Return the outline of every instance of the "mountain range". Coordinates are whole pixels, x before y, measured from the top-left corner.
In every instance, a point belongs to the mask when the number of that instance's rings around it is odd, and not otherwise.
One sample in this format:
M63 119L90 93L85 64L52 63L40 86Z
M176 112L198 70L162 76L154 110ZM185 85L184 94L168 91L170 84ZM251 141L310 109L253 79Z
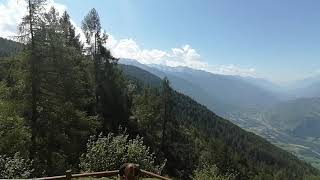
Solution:
M135 66L145 70L161 78L167 77L170 81L175 90L191 97L222 117L229 119L234 123L247 130L255 133L267 139L271 142L293 153L302 159L311 163L316 167L320 168L320 98L318 98L320 90L320 78L309 78L303 81L298 81L285 88L277 85L267 80L259 78L225 75L215 74L208 72L185 67L171 67L153 64L149 65L142 64L135 60L129 59L121 59L119 63Z
M275 92L269 91L253 83L251 83L249 79L238 76L233 76L214 74L205 71L197 70L186 67L176 67L174 68L166 66L156 65L149 65L149 66L139 63L138 61L126 59L121 59L120 63L136 66L154 74L161 78L166 77L169 79L173 87L178 91L188 95L206 106L213 111L220 115L223 115L231 111L235 111L240 109L244 109L270 106L280 101L280 97Z

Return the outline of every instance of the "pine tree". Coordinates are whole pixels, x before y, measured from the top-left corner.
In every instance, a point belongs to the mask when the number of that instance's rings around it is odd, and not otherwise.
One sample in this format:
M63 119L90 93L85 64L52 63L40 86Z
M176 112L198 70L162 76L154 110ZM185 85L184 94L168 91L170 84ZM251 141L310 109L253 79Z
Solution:
M126 85L125 80L117 66L118 59L113 57L108 49L105 48L104 45L107 39L107 34L101 32L101 27L99 15L95 9L92 9L85 17L82 23L82 29L86 37L87 43L89 46L87 49L87 53L91 56L94 62L95 85L96 107L96 111L100 118L102 122L102 127L101 131L116 131L121 124L125 126L127 122L129 115L128 99L126 89Z
M161 148L163 149L165 148L167 128L168 120L169 122L172 117L171 114L172 107L171 98L172 89L171 91L169 80L165 77L163 81L162 82L162 107L163 105L162 114L162 133L161 144Z
M30 126L32 131L30 156L35 163L35 170L34 175L41 175L42 171L49 175L55 175L63 173L68 167L77 168L79 157L82 152L89 135L94 134L99 125L96 119L90 111L93 99L92 84L88 67L91 67L90 62L87 57L82 54L82 46L79 40L79 35L76 35L66 11L61 18L54 7L47 12L40 12L41 6L38 4L33 5L32 3L43 3L38 1L30 2L31 6L30 17L34 17L35 13L38 20L25 21L20 25L22 36L30 46L29 50L30 54L29 66L26 67L30 75L30 81L29 86L31 90L31 108ZM30 29L25 30L29 21L31 23ZM34 6L40 8L34 10ZM29 16L24 19L30 19Z
M43 62L41 65L40 91L39 106L41 110L39 113L39 148L45 150L39 152L40 156L39 159L44 162L45 168L49 175L55 175L63 173L68 168L77 168L79 161L79 157L83 150L87 139L91 134L95 134L99 124L94 116L90 116L90 112L87 111L89 106L92 105L92 97L89 74L86 66L90 63L86 57L81 54L81 50L79 46L80 42L70 32L73 28L67 19L62 20L66 15L61 18L53 7L49 12L44 14L44 21L42 31L44 35L46 43L43 47L46 55L43 58ZM69 31L63 31L66 27L67 23Z
M39 66L40 60L38 54L40 53L38 47L40 46L40 42L37 36L39 32L41 23L41 14L43 6L47 0L26 0L28 5L28 14L24 17L22 22L19 26L19 35L20 33L19 39L24 42L28 44L30 54L29 55L30 76L31 92L31 111L30 115L31 123L30 121L31 131L31 140L30 157L33 158L36 150L35 144L36 144L35 140L36 136L36 129L37 131L36 123L38 116L37 104L39 97Z
M78 50L79 50L80 53L82 53L83 46L81 42L80 41L80 34L76 35L75 29L73 25L71 23L69 14L65 11L60 19L60 23L64 36L66 43L68 46L73 47Z

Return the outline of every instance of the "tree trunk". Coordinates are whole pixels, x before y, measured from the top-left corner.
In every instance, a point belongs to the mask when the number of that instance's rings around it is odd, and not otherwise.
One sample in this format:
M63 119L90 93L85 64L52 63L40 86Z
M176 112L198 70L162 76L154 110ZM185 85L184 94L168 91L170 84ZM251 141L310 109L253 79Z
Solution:
M36 77L35 52L35 44L34 40L33 21L33 13L31 0L28 1L29 9L29 25L31 37L31 55L30 59L31 71L31 104L32 108L31 119L31 139L30 158L32 159L34 158L34 154L36 149L35 146L36 123L37 117L37 96Z

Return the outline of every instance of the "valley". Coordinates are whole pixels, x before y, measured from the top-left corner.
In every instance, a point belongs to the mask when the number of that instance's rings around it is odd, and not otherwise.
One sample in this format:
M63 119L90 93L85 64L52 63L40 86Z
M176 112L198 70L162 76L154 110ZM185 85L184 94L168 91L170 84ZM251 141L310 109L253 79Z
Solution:
M254 133L266 139L270 142L292 153L301 159L307 161L315 167L320 169L320 138L317 124L320 122L320 100L316 98L310 98L307 92L303 94L309 98L301 97L301 89L293 96L294 89L286 93L277 86L262 79L235 76L219 75L183 67L170 67L154 65L147 65L141 64L135 60L125 59L120 61L121 63L136 66L154 74L161 78L166 77L171 81L173 87L178 91L188 95L223 117L230 120L237 125L246 130ZM315 81L313 78L311 83L304 83L303 87L311 86ZM315 122L307 120L313 118ZM291 98L293 97L299 97L301 98Z
M283 129L274 127L264 119L263 114L265 113L259 113L253 114L243 112L231 113L226 117L233 122L241 127L258 135L265 138L270 142L292 153L301 159L307 161L315 167L320 169L320 138L316 137L299 137L292 134L292 132L284 131Z

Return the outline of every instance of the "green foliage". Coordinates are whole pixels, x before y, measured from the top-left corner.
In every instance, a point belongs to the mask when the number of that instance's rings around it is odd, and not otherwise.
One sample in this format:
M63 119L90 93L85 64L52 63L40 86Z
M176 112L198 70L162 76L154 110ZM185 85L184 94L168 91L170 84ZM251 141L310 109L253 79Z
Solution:
M320 180L320 176L307 176L309 177L305 177L304 180Z
M104 45L108 37L106 33L102 33L99 15L97 11L93 7L89 12L84 18L82 22L82 29L84 33L89 47L86 48L86 52L89 54L93 61L93 68L95 88L95 105L96 111L102 123L101 131L116 131L119 125L126 126L126 122L130 114L125 80L121 73L117 67L117 63L118 59L113 57L108 49L105 48Z
M11 94L15 88L11 88L6 85L7 84L0 80L0 139L0 154L4 154L12 156L17 152L21 152L26 157L28 153L26 150L30 141L30 133L29 129L26 125L25 120L20 114L18 110L20 105L18 102L12 100L10 101Z
M159 173L161 173L161 172L164 167L166 163L166 161L162 162L160 165L156 165L156 158L153 152L152 154L150 148L144 145L142 137L137 136L135 139L132 139L128 141L126 158L126 162L132 162L140 165L142 169L143 169Z
M173 92L171 103L172 111L174 115L169 122L173 125L167 126L167 146L160 151L168 161L165 170L170 174L185 179L195 170L198 163L203 161L203 159L209 160L211 164L215 164L220 169L220 173L225 174L229 172L236 172L236 179L250 179L256 177L273 177L278 174L283 179L301 179L308 174L318 174L317 170L288 153L276 147L252 133L247 133L240 128L214 114L205 107L197 103L190 98L177 92ZM161 94L154 91L149 97L155 96L152 101L145 98L143 94L136 97L137 101L134 107L139 109L134 111L138 123L146 121L155 126L162 121L156 122L152 121L149 115L154 113L151 117L157 117L161 112L152 111L153 107L161 107L161 101L157 100L161 98ZM153 135L160 131L153 132L150 128L145 131L146 142L150 142L154 145L153 140L148 140L147 137L157 137ZM135 79L143 82L144 77L139 77L139 72ZM159 79L149 73L149 78ZM129 75L134 77L134 74Z
M161 108L160 101L162 100L151 91L156 91L156 89L152 89L148 88L149 89L144 89L141 95L134 95L133 100L132 113L135 118L136 122L135 121L138 130L145 138L145 139L150 146L154 149L158 149L160 148L161 138L161 128L162 130L161 116L160 111L161 113Z
M90 138L87 144L87 153L82 155L80 159L80 166L82 170L90 172L95 171L99 171L119 169L120 166L125 163L128 162L139 164L142 169L158 172L162 172L161 171L165 163L160 166L155 164L155 157L148 147L143 144L143 138L138 136L134 139L129 139L129 135L125 134L121 134L116 136L110 132L105 138L101 134L98 138L92 137Z
M22 51L23 47L23 45L11 40L5 39L1 37L0 38L0 57L7 57L11 55L13 55Z
M8 115L11 109L10 104L6 103L0 101L0 110L1 108L0 115L0 154L4 154L11 155L18 151L23 152L24 156L25 155L29 153L26 151L26 148L30 142L30 133L29 128L25 126L25 120L14 113Z
M119 64L119 68L122 70L125 75L127 79L133 83L138 86L137 89L138 91L142 91L143 88L148 88L149 85L149 87L160 88L161 86L161 79L158 77L154 75L149 73L149 72L139 68L135 66L126 65L122 64ZM140 80L143 79L143 81Z
M194 176L193 179L198 180L231 180L235 179L235 176L233 174L221 175L219 174L219 170L215 165L203 164L197 168L194 172Z
M30 161L23 158L19 153L15 153L13 157L9 157L5 155L0 155L0 177L3 178L29 178L33 170L32 171L31 163Z

